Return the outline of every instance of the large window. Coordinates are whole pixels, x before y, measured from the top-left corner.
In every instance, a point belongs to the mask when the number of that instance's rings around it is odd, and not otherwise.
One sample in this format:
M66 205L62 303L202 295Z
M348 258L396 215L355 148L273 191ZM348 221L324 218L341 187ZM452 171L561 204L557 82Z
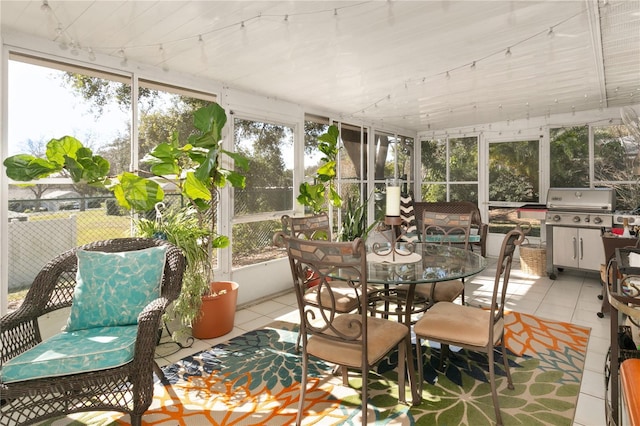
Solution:
M8 154L28 153L37 157L45 156L47 142L68 135L74 137L110 162L113 176L131 167L131 102L126 99L131 92L131 82L127 77L11 54L8 66ZM111 194L83 184L72 184L70 178L59 176L31 186L9 185L9 293L28 287L44 263L66 250L92 241L130 235L131 226L128 213L117 208Z
M234 218L232 248L232 259L234 268L283 255L281 250L275 250L272 245L272 235L281 228L280 215L293 209L293 175L294 153L294 127L289 125L235 117L233 121L234 137L234 150L249 159L249 169L246 173L246 189L234 189Z
M8 68L8 135L8 154L28 153L38 157L45 157L47 142L68 135L76 138L95 153L104 157L110 162L110 175L115 176L125 171L145 171L149 167L139 162L151 147L168 140L177 132L182 142L191 134L193 127L192 112L204 103L215 100L215 96L140 80L137 103L132 100L132 77L11 53ZM59 175L31 185L9 185L9 292L20 294L19 290L28 287L44 263L65 250L94 241L132 235L132 215L118 206L110 192L81 184L73 184L67 176ZM138 138L132 137L134 104L138 106ZM174 194L167 187L167 204L181 202L179 194ZM38 93L36 102L33 93Z
M634 210L640 208L640 192L638 188L640 181L640 140L634 137L625 126L617 125L593 126L594 152L594 185L612 187L616 188L617 208L621 210Z
M627 210L632 210L640 207L640 194L637 189L640 177L640 142L633 137L625 126L617 124L609 124L597 126L580 126L557 128L550 129L550 187L584 188L595 187L612 187L616 189L616 201L618 209ZM590 163L593 163L593 174L590 173Z
M340 150L338 156L338 180L337 178L338 189L343 201L344 206L350 199L352 204L356 206L360 204L369 197L367 185L368 147L369 132L367 128L351 124L339 123L340 135ZM338 230L342 221L341 210L336 209L334 213L334 219Z
M515 141L493 142L489 143L489 232L496 233L506 233L522 222L518 217L517 208L526 203L538 203L540 195L539 174L539 140L525 140L523 141ZM540 236L540 226L537 222L528 236Z
M422 200L431 202L440 201L465 201L478 202L478 137L448 138L434 138L421 140L421 174L422 178L421 189Z
M384 214L386 200L383 193L386 191L385 180L391 178L399 178L402 182L403 187L403 192L408 192L412 185L414 177L413 166L414 139L409 137L377 131L375 133L375 168L374 172L375 186L375 216L378 220L382 218Z

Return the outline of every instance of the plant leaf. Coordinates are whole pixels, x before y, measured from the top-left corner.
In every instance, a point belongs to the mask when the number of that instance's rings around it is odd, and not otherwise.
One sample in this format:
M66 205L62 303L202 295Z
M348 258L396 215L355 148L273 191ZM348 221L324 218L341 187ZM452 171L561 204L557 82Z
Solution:
M38 158L28 154L18 154L5 159L3 163L6 168L6 173L9 178L18 181L29 181L46 177L62 170L62 166L44 159Z
M164 197L164 192L158 183L150 179L141 177L129 172L125 172L118 176L118 183L113 186L114 195L122 206L139 211L145 211L153 209L156 203L162 201Z
M183 185L183 191L184 195L191 199L196 200L204 200L208 201L211 200L211 194L208 187L199 179L195 176L197 175L193 172L188 172L185 181Z

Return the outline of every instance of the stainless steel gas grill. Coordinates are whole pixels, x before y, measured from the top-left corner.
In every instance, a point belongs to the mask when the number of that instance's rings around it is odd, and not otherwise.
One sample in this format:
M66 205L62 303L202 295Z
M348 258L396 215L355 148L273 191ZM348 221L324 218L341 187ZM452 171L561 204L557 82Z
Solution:
M547 240L547 275L552 279L556 278L556 269L570 268L597 271L604 262L604 253L601 237L601 228L605 227L610 228L613 223L613 213L615 209L615 190L608 188L586 189L576 188L550 188L547 197L547 212L545 217Z

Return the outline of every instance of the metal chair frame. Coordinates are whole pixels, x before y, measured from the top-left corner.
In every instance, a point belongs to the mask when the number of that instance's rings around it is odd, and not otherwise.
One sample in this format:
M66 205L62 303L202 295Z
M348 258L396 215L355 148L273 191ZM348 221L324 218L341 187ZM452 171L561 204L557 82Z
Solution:
M504 238L498 260L491 303L489 307L488 328L488 337L486 346L473 346L460 341L453 336L449 339L435 338L425 331L429 329L434 330L439 328L438 322L434 320L434 313L439 304L450 309L446 312L460 312L470 309L475 310L484 308L457 305L450 302L438 302L420 318L414 327L417 340L417 345L419 380L420 393L423 385L423 371L421 339L436 341L442 344L441 366L450 345L466 348L475 351L487 353L489 370L489 378L497 425L502 424L495 379L494 352L496 345L500 341L504 368L506 372L509 389L514 389L509 368L508 359L504 339L504 306L515 248L524 241L524 234L519 228L509 232Z
M302 338L302 376L301 391L296 424L300 425L304 412L304 403L308 378L309 356L318 356L341 367L344 385L348 385L348 368L355 368L362 371L362 424L367 424L368 371L390 351L397 347L399 352L398 359L399 400L405 402L406 349L410 344L408 327L403 324L379 318L368 316L368 298L366 289L367 275L366 250L364 242L359 238L351 242L332 242L297 239L281 233L275 237L282 240L287 249L301 320L300 331ZM336 298L330 297L330 303L320 301L320 290L317 294L317 300L312 301L306 296L308 271L312 270L320 278L319 289L327 288L330 295L334 294L333 287L339 284L340 280L331 278L330 273L339 269L342 277L351 277L345 284L359 294L360 308L358 313L346 314L336 311ZM376 341L376 345L369 344Z

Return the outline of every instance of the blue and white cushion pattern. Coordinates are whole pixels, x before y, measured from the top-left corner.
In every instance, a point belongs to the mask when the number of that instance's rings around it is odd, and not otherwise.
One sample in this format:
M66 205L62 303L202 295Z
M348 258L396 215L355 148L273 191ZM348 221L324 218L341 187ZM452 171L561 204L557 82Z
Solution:
M415 217L412 195L408 194L401 194L400 205L400 216L402 221L402 225L405 232L401 238L402 241L413 242L419 242L419 234L417 231L417 225Z
M78 269L71 311L67 324L66 331L73 331L95 327L101 327L137 324L137 317L147 304L159 297L166 255L166 245L141 250L113 253L78 250Z
M125 364L133 359L138 325L130 325L129 326L103 327L79 330L72 332L62 332L48 339L5 363L0 370L0 375L3 383L7 383L40 378L54 377L100 370L117 367Z

